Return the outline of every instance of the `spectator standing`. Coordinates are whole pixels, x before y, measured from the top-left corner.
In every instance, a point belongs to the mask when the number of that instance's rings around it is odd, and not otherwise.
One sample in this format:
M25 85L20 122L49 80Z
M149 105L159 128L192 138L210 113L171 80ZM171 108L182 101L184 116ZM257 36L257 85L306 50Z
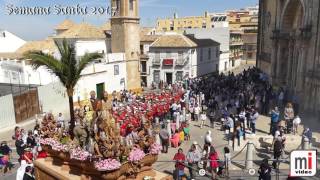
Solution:
M291 103L287 103L287 104L284 110L284 118L286 122L286 133L290 133L291 131L292 126L293 126L292 122L294 118L294 112L293 107Z
M195 176L197 172L198 168L197 166L199 161L201 160L201 156L200 152L196 149L196 145L192 144L190 149L188 153L187 152L187 157L186 157L188 162L190 177L191 179L195 179Z
M63 113L59 113L57 119L58 125L59 123L62 128L64 127L64 122L65 120L62 114Z
M250 125L250 126L252 129L252 134L255 135L256 131L256 123L259 116L259 114L256 109L253 109L253 112L250 119L251 120Z
M298 129L301 122L301 119L298 115L294 118L293 123L293 132L294 136L296 134L298 134Z
M203 169L207 170L207 164L209 157L211 145L209 144L204 144L203 149L202 155L203 165Z
M277 169L278 168L279 158L281 157L283 149L282 139L280 138L276 138L274 143L274 147L273 152L274 152L274 156L275 162L274 160L273 165L274 169Z
M164 125L163 125L161 130L160 131L159 135L160 137L162 148L163 153L167 153L168 151L169 141L169 137L170 139L168 131L166 130Z
M260 166L258 171L259 175L259 180L271 180L271 168L269 164L268 163L268 159L263 159L262 164Z
M230 150L227 146L225 147L224 148L224 156L225 170L227 176L229 172L229 167L231 163L231 155Z
M4 166L4 172L5 174L8 170L11 171L12 165L10 161L10 158L12 151L9 146L8 146L6 141L2 141L4 142L1 142L0 151L0 155L1 153L2 157L0 157L0 165Z
M194 111L195 121L198 121L199 120L200 112L200 108L198 104L196 102L195 108L194 106Z
M201 121L200 127L202 130L204 123L205 125L205 120L206 122L207 117L205 112L201 113L200 117Z
M182 148L179 148L177 153L173 156L175 157L172 159L176 161L175 166L176 170L175 171L175 178L173 179L177 180L181 180L182 178L185 174L184 175L184 170L185 166L184 163L186 159L185 154L184 156Z
M218 172L217 170L219 166L219 159L218 154L215 149L216 148L211 147L210 150L209 158L210 162L210 168L212 175L212 179L216 179L217 177L217 172Z
M212 132L209 130L208 130L205 136L204 143L210 145L212 144L212 137L211 136Z
M214 128L215 115L215 111L213 110L211 110L210 113L209 117L210 119L210 127L213 128Z
M28 130L27 144L28 147L33 148L36 146L36 141L33 135L33 133L31 129L29 132Z
M277 128L277 126L279 122L280 113L277 106L276 108L275 106L274 110L271 111L271 117L270 130L269 134L272 134L274 137L274 134Z
M306 127L304 130L302 137L302 142L306 141L306 140L310 141L308 142L311 143L312 137L312 130L311 132L310 128Z
M34 174L33 171L34 173L33 167L29 166L28 165L25 169L25 174L24 172L23 180L35 180L35 178L33 174Z
M24 148L26 147L26 144L23 142L22 137L20 134L15 142L16 149L17 153L19 156L19 163L21 159L24 152Z

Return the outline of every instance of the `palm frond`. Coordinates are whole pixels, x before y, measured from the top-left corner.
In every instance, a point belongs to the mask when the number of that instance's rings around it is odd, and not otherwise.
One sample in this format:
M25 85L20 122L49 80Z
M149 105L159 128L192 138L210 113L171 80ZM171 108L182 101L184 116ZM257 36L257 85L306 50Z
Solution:
M42 66L58 77L63 84L65 84L67 79L63 73L64 65L60 61L56 59L52 56L38 51L30 51L32 52L27 52L24 56L25 58L30 59L30 63L33 68L33 69L37 69Z
M78 67L78 73L82 71L88 64L100 58L103 58L103 54L99 53L86 53L80 60Z
M31 59L31 64L34 69L36 69L42 66L47 69L58 77L62 83L67 89L71 89L75 87L77 83L81 76L81 73L87 65L95 60L103 57L102 53L87 53L81 58L79 62L77 60L74 46L67 43L67 40L63 39L62 44L57 41L55 43L60 53L61 58L59 60L50 55L46 54L42 52L29 52L23 56L28 59Z

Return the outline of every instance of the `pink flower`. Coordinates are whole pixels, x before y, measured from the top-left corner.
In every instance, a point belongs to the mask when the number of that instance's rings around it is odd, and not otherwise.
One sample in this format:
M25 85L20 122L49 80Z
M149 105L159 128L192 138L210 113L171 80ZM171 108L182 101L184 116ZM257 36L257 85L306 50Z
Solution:
M141 149L134 147L133 149L129 154L128 160L131 162L134 162L142 160L144 158L145 154Z
M88 159L89 156L90 158L91 154L87 151L83 150L79 147L75 148L70 150L70 158L72 159L81 160L79 161L84 161Z
M68 152L69 151L69 147L68 145L62 144L58 141L52 138L41 138L40 140L40 144L44 145L48 145L52 147L53 150L58 151Z
M155 143L151 145L149 151L151 152L149 153L155 155L160 154L160 153L162 149L161 145L160 145L156 143Z
M121 167L121 163L118 161L114 159L105 159L94 163L96 169L100 171L110 171L118 169Z

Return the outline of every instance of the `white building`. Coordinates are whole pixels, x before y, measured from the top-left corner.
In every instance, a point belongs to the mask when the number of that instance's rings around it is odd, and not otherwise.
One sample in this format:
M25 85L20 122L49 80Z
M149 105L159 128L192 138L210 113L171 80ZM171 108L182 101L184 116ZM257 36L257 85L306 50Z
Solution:
M53 38L60 43L65 39L70 43L74 45L76 53L77 58L79 59L87 53L92 53L97 52L105 54L105 58L93 63L86 68L84 70L81 75L81 78L78 82L75 88L75 92L74 99L82 101L88 98L90 91L96 91L98 97L102 97L104 90L110 93L113 91L118 91L126 88L126 70L125 57L123 53L111 53L111 37L104 29L96 27L86 23L79 24L73 24L70 28L65 30ZM59 24L60 29L62 27Z
M82 72L82 76L75 88L74 100L83 100L89 98L90 91L96 91L99 98L105 90L110 93L115 90L117 91L126 88L126 68L125 57L123 53L111 53L111 36L102 29L98 28L86 23L76 24L69 20L67 21L63 21L56 29L56 36L40 41L31 41L26 43L14 52L10 53L0 53L0 83L28 85L28 84L39 85L45 85L57 81L57 77L52 74L46 69L41 67L35 70L29 65L28 60L23 59L23 53L30 51L41 51L50 54L59 59L60 55L57 47L54 41L61 43L65 39L74 45L77 58L79 59L86 53L100 52L104 54L105 58L91 64Z
M55 46L54 41L50 38L40 41L32 41L24 43L23 45L14 52L6 53L0 53L0 83L24 85L32 84L33 85L45 85L50 83L54 81L55 77L46 70L47 69L41 68L35 70L29 65L28 60L23 59L23 54L28 51L33 51L35 50L40 51L54 55L57 55L57 49ZM0 44L1 48L3 46Z
M149 58L148 65L150 68L150 73L148 77L148 86L151 86L151 82L158 83L161 81L166 82L169 84L173 83L177 81L181 81L185 78L188 77L192 78L210 73L216 71L219 65L220 44L210 39L197 39L192 36L187 37L183 35L163 35L158 38L149 48Z
M235 61L235 66L233 67L229 60L230 54L230 32L229 28L214 28L210 29L188 29L184 32L187 34L194 34L196 38L203 39L211 39L219 43L220 43L220 51L219 64L218 71L221 72L226 72L239 65L240 65L240 60L236 62Z
M25 41L12 33L9 32L5 30L0 30L0 53L12 53L16 51L19 48L26 43Z

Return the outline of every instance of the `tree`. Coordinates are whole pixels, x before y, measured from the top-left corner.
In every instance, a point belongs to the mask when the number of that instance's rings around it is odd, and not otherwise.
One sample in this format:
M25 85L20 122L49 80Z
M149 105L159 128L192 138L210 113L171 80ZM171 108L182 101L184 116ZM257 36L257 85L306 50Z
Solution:
M60 54L60 59L57 59L51 55L44 53L41 51L34 51L28 52L23 56L27 59L30 59L30 62L34 69L36 69L40 67L44 67L49 70L52 74L56 75L60 81L66 89L68 96L69 100L70 118L70 124L69 131L72 137L73 135L73 130L75 126L73 99L74 88L81 77L81 72L87 65L96 60L104 56L100 53L87 53L78 60L77 60L74 46L70 44L64 39L60 45L56 40L55 43Z

